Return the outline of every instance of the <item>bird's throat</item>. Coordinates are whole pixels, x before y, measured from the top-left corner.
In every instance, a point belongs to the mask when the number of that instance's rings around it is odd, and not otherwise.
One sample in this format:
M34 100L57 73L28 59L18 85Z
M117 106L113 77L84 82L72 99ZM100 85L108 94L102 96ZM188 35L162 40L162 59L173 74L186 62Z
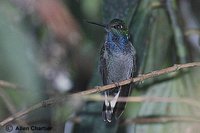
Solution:
M125 50L128 43L128 39L127 36L123 35L116 35L110 32L108 32L106 36L106 42L107 42L106 44L110 51L117 52L124 52L124 50Z

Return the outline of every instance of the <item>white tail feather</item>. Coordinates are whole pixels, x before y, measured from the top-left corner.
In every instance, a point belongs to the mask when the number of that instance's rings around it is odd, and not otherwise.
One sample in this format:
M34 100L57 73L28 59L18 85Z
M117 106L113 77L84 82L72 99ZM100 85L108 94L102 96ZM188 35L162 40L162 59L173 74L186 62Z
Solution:
M117 94L115 96L110 102L112 110L113 110L117 102L118 96L119 98L120 91L120 89Z

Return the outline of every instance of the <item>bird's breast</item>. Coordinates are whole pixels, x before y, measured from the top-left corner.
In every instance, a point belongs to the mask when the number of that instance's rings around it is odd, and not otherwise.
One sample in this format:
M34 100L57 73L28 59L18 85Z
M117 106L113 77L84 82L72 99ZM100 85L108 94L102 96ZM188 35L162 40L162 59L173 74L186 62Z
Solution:
M110 56L109 55L108 62L108 81L109 83L118 82L124 80L129 79L131 76L133 65L133 58L131 54L116 53L114 54Z

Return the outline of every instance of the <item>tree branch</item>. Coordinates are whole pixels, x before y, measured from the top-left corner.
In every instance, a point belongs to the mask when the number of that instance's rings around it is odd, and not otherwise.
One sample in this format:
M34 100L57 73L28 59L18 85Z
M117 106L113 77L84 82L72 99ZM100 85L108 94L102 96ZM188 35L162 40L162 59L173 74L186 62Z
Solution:
M192 62L194 63L180 64L175 64L174 66L170 67L160 70L153 71L149 73L141 75L137 77L130 79L119 82L120 87L121 86L132 83L139 82L140 82L147 79L162 75L173 72L177 71L181 69L195 67L200 67L200 62ZM80 92L73 94L76 95L86 95L94 93L100 92L111 89L117 86L115 85L117 84L110 84L108 85L95 87L95 88Z
M61 102L63 100L67 101L65 100L68 98L64 97L58 97L56 98L51 98L40 102L32 106L27 109L20 111L11 116L0 122L0 126L3 126L12 121L29 113L40 108L49 106L53 104Z
M155 115L157 116L151 115L147 115L149 116L139 116L135 118L124 119L120 120L120 126L122 126L130 124L149 124L160 123L177 122L189 122L200 123L200 117L188 116L183 116L167 115ZM76 117L73 117L67 120L72 122L74 123L78 123L78 124L82 122L83 122L82 118L78 116L74 116Z
M5 93L4 93L3 89L2 91L0 87L0 96L2 100L5 104L10 113L13 114L16 112L16 108L12 102L12 101L9 96Z
M40 108L45 107L50 105L55 104L62 101L67 101L68 98L66 98L70 96L72 97L76 96L80 97L81 95L84 99L84 96L90 94L107 90L108 90L113 88L117 86L115 84L111 84L109 85L96 87L96 88L80 92L74 94L56 98L52 98L47 100L41 101L42 102L36 104L25 110L23 110L11 116L0 122L0 126L3 126L8 123L29 113ZM128 84L135 82L139 82L147 79L165 74L172 72L174 72L181 69L195 67L200 67L200 62L192 62L194 63L181 64L170 67L160 70L155 71L142 75L139 76L135 78L130 79L120 82L119 83L120 86ZM128 98L124 99L123 98L119 98L119 100L123 101L124 100L128 100L128 99L133 102L138 102L149 101L153 102L157 101L162 102L180 102L185 103L198 107L200 107L197 101L192 100L187 98L188 99L184 99L178 98L180 99L174 98L156 98L138 97L135 98L133 97ZM85 100L89 100L89 96L88 99Z
M17 85L6 81L0 80L0 87L3 88L7 88L16 89L20 87L18 86Z
M16 108L12 102L10 98L9 96L8 98L8 95L6 93L5 94L3 89L2 91L0 87L0 97L1 97L3 102L4 102L8 109L11 114L15 114L16 112ZM28 126L28 125L25 121L17 120L17 123L24 126Z
M131 119L127 119L123 121L121 121L121 125L134 124L145 124L152 123L150 124L155 123L161 123L174 122L178 121L179 122L191 122L200 123L200 119L199 117L183 116L156 116L154 117L139 117Z
M128 96L130 97L119 97L117 101L120 102L155 102L172 103L182 103L190 105L194 107L196 107L200 108L200 104L199 101L193 100L195 99L187 98L181 98L165 97L148 97L144 96L132 97ZM100 95L85 95L87 96L82 96L82 98L86 101L103 101L105 100L105 97ZM112 97L107 97L106 99L111 100L114 98Z

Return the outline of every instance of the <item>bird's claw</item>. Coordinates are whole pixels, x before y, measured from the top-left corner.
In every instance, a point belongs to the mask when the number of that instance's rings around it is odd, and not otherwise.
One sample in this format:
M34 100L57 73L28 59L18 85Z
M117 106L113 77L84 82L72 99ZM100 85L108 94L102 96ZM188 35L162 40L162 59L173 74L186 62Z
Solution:
M120 86L119 82L114 82L113 80L113 82L117 88L120 87Z

